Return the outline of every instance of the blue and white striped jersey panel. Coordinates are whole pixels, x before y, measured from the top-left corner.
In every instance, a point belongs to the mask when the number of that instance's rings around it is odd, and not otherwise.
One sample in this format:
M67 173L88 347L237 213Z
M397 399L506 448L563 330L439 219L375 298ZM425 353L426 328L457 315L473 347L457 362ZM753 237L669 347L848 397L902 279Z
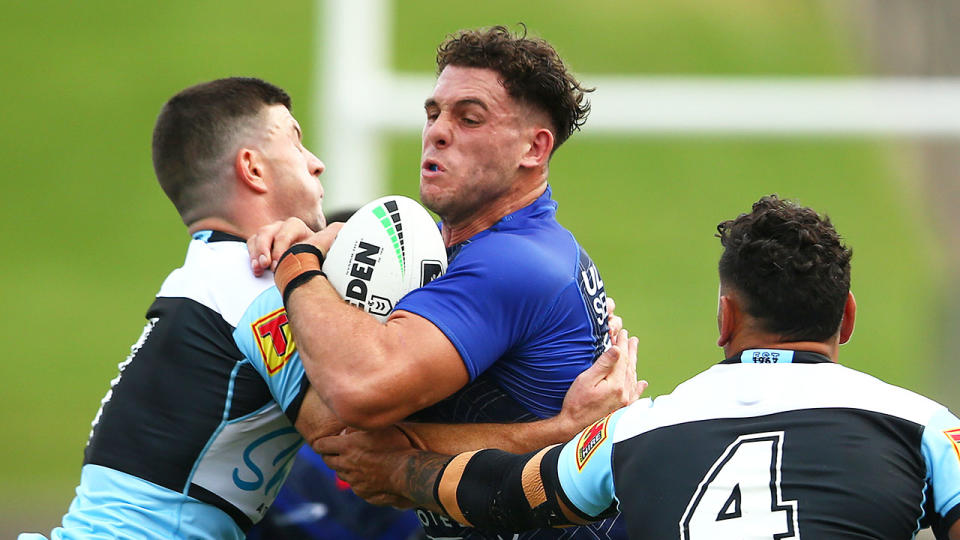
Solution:
M259 410L239 418L229 419L229 405L225 408L223 424L212 436L195 466L190 482L221 497L243 512L254 522L258 521L277 493L288 473L290 463L303 440L284 413L285 409L300 392L304 371L290 339L290 352L273 373L269 373L252 327L256 321L283 308L281 296L275 288L271 272L255 278L249 267L249 257L245 244L238 242L206 242L194 239L190 244L184 266L169 275L157 296L190 298L216 312L235 329L233 335L235 343L247 360L262 376L275 400ZM259 435L251 439L251 432Z
M251 272L245 243L241 239L221 233L198 235L190 243L184 264L168 276L147 313L147 327L114 379L96 417L84 457L82 481L70 512L64 519L65 527L87 519L95 528L111 522L139 524L145 530L160 530L156 538L182 537L215 538L239 536L262 517L274 499L303 440L293 426L307 383L285 319L285 312L270 275L257 278ZM135 504L121 505L110 502L127 497ZM223 520L230 520L230 527L220 526Z
M271 393L285 411L292 401L300 394L302 381L307 377L287 321L281 295L275 287L271 286L258 295L238 321L233 336L237 346L267 383ZM271 366L266 365L265 356L271 359ZM265 323L257 323L266 319L270 319Z
M908 537L924 526L933 526L939 536L960 517L960 421L943 406L927 398L832 362L785 364L719 363L678 386L671 394L630 405L611 427L613 488L630 531L661 537L702 538L706 531L713 538L743 538L770 533L785 538L839 538L857 531L876 538ZM593 509L610 500L606 481L586 493L596 493Z
M271 370L266 366L252 326L258 320L283 308L281 295L274 286L273 275L268 272L256 278L249 267L249 256L245 244L238 242L206 242L194 239L190 244L184 266L171 273L161 287L158 297L182 297L191 299L220 314L225 321L235 328L233 336L237 346L251 364L263 377L281 408L285 409L300 391L300 384L305 374L294 344L290 341L290 350L279 369ZM217 283L218 287L210 287L209 283Z
M235 327L251 305L251 300L258 297L264 291L274 286L272 272L255 278L250 268L249 256L245 244L241 242L206 242L199 240L192 240L189 245L184 265L172 272L163 283L156 297L181 297L191 299L218 313L226 322Z

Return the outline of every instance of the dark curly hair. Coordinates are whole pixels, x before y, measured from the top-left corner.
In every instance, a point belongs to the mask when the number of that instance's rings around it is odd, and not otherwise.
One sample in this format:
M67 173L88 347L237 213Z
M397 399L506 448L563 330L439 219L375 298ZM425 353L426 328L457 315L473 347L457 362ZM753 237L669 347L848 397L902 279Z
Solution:
M590 110L589 100L585 100L585 93L592 92L594 88L585 88L570 74L556 50L543 39L528 37L526 26L521 23L524 32L514 35L504 25L475 30L464 30L450 36L437 49L437 75L448 65L491 69L499 73L503 85L510 96L524 103L532 105L546 112L551 119L555 133L555 150L585 123Z
M790 341L825 341L838 331L850 285L850 262L853 250L844 245L828 217L819 215L813 210L773 195L762 198L752 206L752 212L721 223L716 228L724 251L719 262L720 281L742 295L745 311L763 324L765 331L778 334Z

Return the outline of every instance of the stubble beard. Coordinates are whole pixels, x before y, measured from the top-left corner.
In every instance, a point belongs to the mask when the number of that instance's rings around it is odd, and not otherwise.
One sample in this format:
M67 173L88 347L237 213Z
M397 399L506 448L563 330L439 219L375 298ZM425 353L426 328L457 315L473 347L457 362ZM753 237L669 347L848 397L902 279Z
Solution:
M497 194L487 187L479 186L465 187L461 186L461 189L454 193L444 193L432 195L425 194L421 189L421 201L424 206L439 216L442 222L447 226L455 226L464 224L481 211L486 204L495 199Z

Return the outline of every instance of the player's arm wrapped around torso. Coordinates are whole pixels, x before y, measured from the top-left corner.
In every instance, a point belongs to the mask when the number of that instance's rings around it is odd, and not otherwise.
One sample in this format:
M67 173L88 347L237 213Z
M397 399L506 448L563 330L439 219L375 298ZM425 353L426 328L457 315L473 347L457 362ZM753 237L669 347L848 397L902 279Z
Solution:
M556 445L527 454L518 455L492 449L461 454L453 458L438 475L434 490L434 497L445 513L462 523L479 529L497 532L513 532L548 527L558 527L587 524L616 514L616 502L612 500L605 510L592 515L581 510L569 498L560 482L558 468L564 446ZM577 444L577 439L567 444Z

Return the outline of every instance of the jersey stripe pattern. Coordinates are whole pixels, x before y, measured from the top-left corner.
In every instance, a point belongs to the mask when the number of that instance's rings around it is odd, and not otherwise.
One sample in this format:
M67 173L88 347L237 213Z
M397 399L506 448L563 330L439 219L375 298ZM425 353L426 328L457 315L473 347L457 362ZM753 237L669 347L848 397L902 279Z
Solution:
M111 387L95 420L85 454L80 488L61 529L54 530L54 538L70 538L74 531L110 530L110 523L123 525L112 533L120 538L139 528L149 537L243 538L243 532L262 517L288 474L291 462L303 440L293 425L308 384L284 319L281 299L269 276L255 278L250 271L245 242L219 232L195 235L183 266L169 274L147 313L148 324Z
M960 457L949 436L950 429L960 428L960 420L934 401L809 353L796 353L800 362L784 364L725 363L713 367L677 387L671 395L642 400L613 416L609 422L610 436L593 461L578 469L575 440L560 454L561 484L573 503L588 513L616 498L632 538L728 539L779 538L830 539L859 538L911 538L921 527L932 526L939 539L960 515Z

